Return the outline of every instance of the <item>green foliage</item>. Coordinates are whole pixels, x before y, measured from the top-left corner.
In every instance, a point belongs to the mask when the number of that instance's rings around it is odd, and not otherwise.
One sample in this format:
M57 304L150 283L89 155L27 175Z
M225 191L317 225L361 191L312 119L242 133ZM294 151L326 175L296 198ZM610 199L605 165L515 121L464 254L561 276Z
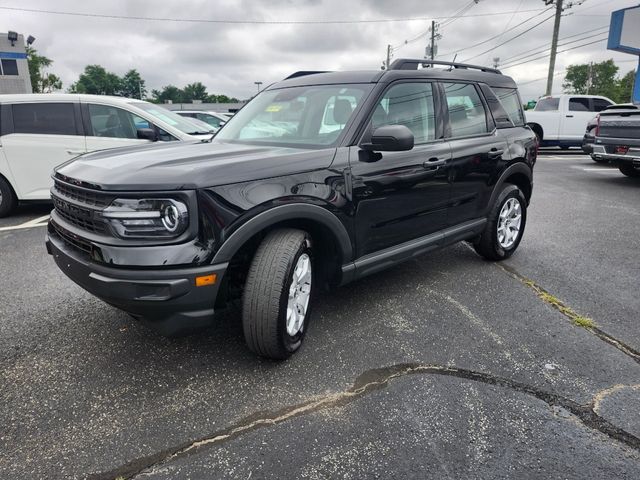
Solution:
M183 90L173 85L166 86L159 90L152 90L153 101L157 103L165 103L168 99L173 103L189 103L195 100L199 100L205 103L231 103L240 102L237 98L224 95L207 94L206 87L200 81L186 85Z
M628 72L623 78L618 78L617 75L619 68L615 65L614 60L610 59L602 62L590 64L582 64L570 65L567 69L563 86L566 93L600 95L607 97L618 103L630 102L632 88L635 75L634 71ZM591 81L589 86L589 72L591 68Z
M145 82L137 70L133 69L127 72L121 79L121 88L120 93L122 96L130 98L143 99L146 94Z
M182 90L177 87L173 85L169 85L164 87L160 90L152 90L153 101L157 103L165 103L170 100L173 103L182 103L183 99L183 94Z
M54 90L58 90L62 88L62 83L59 77L51 73L45 73L45 68L50 66L54 62L45 56L39 55L33 47L27 46L26 48L29 72L32 86L33 93L49 93Z
M80 76L77 82L72 84L69 91L72 93L81 93L103 95L119 95L122 89L122 79L114 73L106 71L105 68L99 65L87 65L84 71Z

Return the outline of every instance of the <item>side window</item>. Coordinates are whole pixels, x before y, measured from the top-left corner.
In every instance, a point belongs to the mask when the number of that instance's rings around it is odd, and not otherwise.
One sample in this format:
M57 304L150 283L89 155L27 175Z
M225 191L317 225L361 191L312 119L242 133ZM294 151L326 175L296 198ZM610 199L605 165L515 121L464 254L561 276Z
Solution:
M592 111L599 112L611 105L612 104L608 101L603 99L595 98L593 100L593 107Z
M137 128L149 128L149 122L129 112L119 108L105 105L89 104L88 107L92 132L92 136L101 137L137 139Z
M449 119L451 127L451 137L457 137L488 133L486 112L476 88L470 84L444 83L445 92L449 114Z
M383 125L403 125L410 129L414 135L414 140L416 144L428 142L435 139L435 113L432 84L424 82L418 83L400 83L393 86L386 92L376 107L372 119L372 131Z
M14 128L14 133L42 134L77 135L74 107L73 103L25 103L23 104L13 104L12 109Z
M0 74L7 76L16 76L20 73L18 73L17 61L14 59L2 59L0 63Z
M197 114L197 119L198 119L205 122L211 126L215 128L221 127L220 126L220 122L222 121L212 115L206 114L199 114L201 113Z
M525 123L525 119L519 97L516 89L494 87L492 89L496 95L515 126L523 126Z
M590 111L589 98L584 98L576 97L569 99L569 111Z

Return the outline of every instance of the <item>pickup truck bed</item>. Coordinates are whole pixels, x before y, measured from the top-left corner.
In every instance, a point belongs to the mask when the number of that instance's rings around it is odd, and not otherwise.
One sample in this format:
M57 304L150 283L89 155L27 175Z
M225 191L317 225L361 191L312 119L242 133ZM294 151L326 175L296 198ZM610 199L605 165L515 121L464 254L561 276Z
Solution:
M592 154L616 164L624 175L635 177L640 177L640 110L635 109L619 110L608 112L604 111L599 114L599 123L596 129L595 143Z

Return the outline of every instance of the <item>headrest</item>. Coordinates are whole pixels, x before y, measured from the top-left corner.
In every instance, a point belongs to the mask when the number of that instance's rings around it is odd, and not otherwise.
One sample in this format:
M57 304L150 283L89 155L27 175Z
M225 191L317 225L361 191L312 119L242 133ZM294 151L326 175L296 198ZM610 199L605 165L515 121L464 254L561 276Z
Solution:
M110 114L107 119L105 127L108 128L114 128L120 126L120 122L118 117L117 114Z
M336 99L334 104L333 115L335 122L342 125L346 124L348 120L351 115L352 111L351 103L345 99Z

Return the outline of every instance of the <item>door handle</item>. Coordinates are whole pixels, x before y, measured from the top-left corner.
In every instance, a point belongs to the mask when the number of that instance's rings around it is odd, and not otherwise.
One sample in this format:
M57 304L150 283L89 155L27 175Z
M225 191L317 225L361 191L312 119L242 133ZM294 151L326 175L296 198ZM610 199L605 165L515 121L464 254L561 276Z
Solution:
M423 167L427 169L436 169L445 164L446 163L446 159L440 159L436 157L433 157L423 163Z
M572 118L575 116L573 115L566 115L567 118Z
M499 158L500 157L504 154L504 150L503 149L499 149L493 148L487 153L488 158L493 159Z
M83 150L66 150L67 153L71 155L79 155L85 153L87 153Z

